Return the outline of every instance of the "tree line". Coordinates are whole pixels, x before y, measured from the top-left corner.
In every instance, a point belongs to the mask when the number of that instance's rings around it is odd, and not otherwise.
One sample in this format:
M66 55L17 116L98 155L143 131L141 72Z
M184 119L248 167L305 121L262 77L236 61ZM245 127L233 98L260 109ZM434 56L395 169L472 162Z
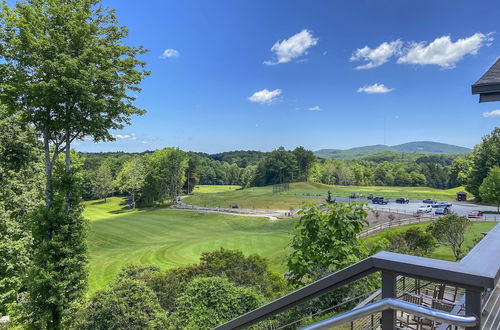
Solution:
M486 196L486 188L480 193L480 186L492 167L499 166L498 143L499 129L495 129L490 135L485 136L482 143L477 146L471 154L462 155L454 154L405 154L394 152L384 152L367 156L360 159L347 160L325 159L316 157L313 152L302 147L288 150L282 147L267 153L252 151L239 151L210 155L201 153L187 152L173 148L168 148L151 152L131 154L125 153L113 153L81 154L84 160L84 186L86 199L104 198L113 194L127 193L134 201L144 205L150 205L170 199L175 199L178 195L191 193L196 185L239 185L243 188L304 181L312 181L332 185L385 186L425 186L444 189L465 186L476 198L481 199L481 195Z

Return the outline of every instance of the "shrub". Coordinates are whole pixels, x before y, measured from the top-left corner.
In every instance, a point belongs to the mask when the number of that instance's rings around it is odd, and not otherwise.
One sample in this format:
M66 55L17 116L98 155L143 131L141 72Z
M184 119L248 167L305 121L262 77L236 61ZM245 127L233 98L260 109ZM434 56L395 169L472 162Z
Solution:
M137 280L122 278L113 283L109 289L98 292L92 297L89 304L83 312L83 319L77 328L82 329L162 329L167 326L167 321L164 310L162 309L154 292L150 289L142 282Z
M222 278L207 278L197 278L188 284L185 291L176 299L177 310L169 317L171 327L177 329L210 329L258 307L264 303L264 298L253 290L248 288L237 287L226 279Z

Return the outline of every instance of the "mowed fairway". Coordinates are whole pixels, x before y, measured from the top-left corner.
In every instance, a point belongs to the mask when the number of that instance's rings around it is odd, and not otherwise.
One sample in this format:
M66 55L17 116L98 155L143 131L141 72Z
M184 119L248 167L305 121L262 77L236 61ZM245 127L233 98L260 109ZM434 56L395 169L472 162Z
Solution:
M445 190L426 187L397 187L375 186L334 186L311 182L290 183L290 190L279 194L273 194L272 186L258 187L254 187L241 190L227 190L223 188L216 192L218 186L202 186L199 191L195 191L193 195L186 197L183 201L187 203L199 206L228 208L232 204L237 204L240 208L283 209L298 208L303 202L318 202L318 198L299 197L305 195L321 195L326 196L329 189L333 196L342 196L346 197L353 193L362 194L366 196L370 193L392 199L403 197L420 200L427 198L434 198L440 200L447 200L451 201L455 200L457 191L465 190L461 187Z
M157 265L163 269L190 264L198 261L201 253L221 248L238 249L247 254L256 253L269 259L275 271L284 271L283 261L293 228L294 220L272 222L265 218L233 216L217 214L201 214L197 212L168 210L123 210L119 204L120 198L109 198L107 203L99 202L87 202L85 216L91 220L91 230L89 235L90 275L89 281L90 291L102 288L113 279L123 266L128 264Z

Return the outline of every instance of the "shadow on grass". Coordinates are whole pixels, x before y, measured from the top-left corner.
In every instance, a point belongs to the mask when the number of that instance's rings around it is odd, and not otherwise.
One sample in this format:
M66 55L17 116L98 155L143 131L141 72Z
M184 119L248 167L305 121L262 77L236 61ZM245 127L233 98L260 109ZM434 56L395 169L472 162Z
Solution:
M133 210L134 209L130 209L125 206L123 206L123 207L117 210L113 210L108 212L108 213L113 214L118 214L125 213L125 212Z
M104 204L107 202L104 200L97 200L92 202L91 201L90 205L97 205Z

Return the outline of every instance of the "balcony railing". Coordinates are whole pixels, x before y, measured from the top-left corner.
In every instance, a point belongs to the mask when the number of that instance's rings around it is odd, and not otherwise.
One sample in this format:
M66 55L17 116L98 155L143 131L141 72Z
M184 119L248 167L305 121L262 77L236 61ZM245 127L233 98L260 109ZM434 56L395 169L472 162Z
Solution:
M450 325L465 327L465 329L481 329L489 315L482 315L487 305L482 303L488 298L498 282L500 275L500 224L493 228L460 262L453 262L388 252L381 252L334 273L250 312L215 328L221 330L246 328L305 302L333 291L375 272L381 272L381 288L379 296L382 300L365 304L348 312L311 325L310 329L321 329L352 321L373 313L381 312L381 317L372 328L395 329L397 324L396 311L406 312L413 317L424 317L433 321L438 321L443 329ZM398 278L411 278L417 281L425 281L455 288L455 299L459 288L463 292L462 299L463 305L457 304L448 311L444 312L439 308L441 303L437 301L427 308L414 303L409 297L415 293L405 292L401 293L398 289ZM458 315L462 310L464 315ZM420 291L420 286L416 287Z

